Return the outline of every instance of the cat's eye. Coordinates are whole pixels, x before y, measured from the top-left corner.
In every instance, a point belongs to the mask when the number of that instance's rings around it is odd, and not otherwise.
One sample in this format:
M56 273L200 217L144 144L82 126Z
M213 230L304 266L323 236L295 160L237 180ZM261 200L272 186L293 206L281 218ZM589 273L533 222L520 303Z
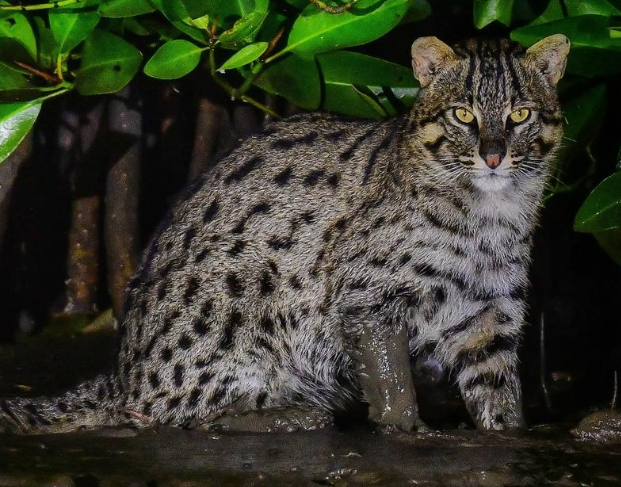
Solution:
M463 123L468 124L472 123L475 117L473 113L463 108L456 108L454 111L455 116L459 121Z
M530 110L526 108L521 108L523 109L519 109L512 112L509 117L512 122L517 124L523 122L528 118L530 114Z

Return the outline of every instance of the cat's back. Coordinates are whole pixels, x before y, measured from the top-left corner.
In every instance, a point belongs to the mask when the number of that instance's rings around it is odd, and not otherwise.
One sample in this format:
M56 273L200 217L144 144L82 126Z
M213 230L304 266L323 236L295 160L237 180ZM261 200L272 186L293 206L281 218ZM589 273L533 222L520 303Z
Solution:
M210 306L227 310L233 301L237 307L253 308L261 303L274 302L275 296L300 298L319 292L322 284L317 271L325 257L326 235L334 224L365 196L370 157L379 157L379 149L395 138L393 121L383 122L340 119L329 115L302 115L274 124L263 132L247 140L219 163L217 167L203 176L173 210L145 254L142 270L131 291L126 322L161 322L172 316L172 322L189 322L192 317L204 314L205 292L209 291Z
M311 114L296 116L281 122L277 122L261 133L250 138L220 162L217 167L198 181L194 188L174 210L157 241L156 250L151 256L156 260L169 260L176 255L191 254L198 258L202 256L200 246L210 242L217 247L223 247L225 251L220 260L230 260L241 255L244 249L277 255L291 251L300 254L320 240L324 230L357 201L364 198L363 182L367 176L369 158L379 146L394 138L393 122L383 122L341 119L335 116Z
M266 203L291 209L311 206L329 201L334 205L352 200L364 176L364 167L370 152L387 137L391 137L391 122L382 122L340 118L334 115L320 114L306 114L295 116L280 122L276 122L259 134L252 136L221 161L215 170L205 176L196 194L176 211L177 219L204 205L209 196L218 197L221 215L233 215L269 199ZM223 230L229 223L213 217L212 229ZM224 228L217 223L225 223Z

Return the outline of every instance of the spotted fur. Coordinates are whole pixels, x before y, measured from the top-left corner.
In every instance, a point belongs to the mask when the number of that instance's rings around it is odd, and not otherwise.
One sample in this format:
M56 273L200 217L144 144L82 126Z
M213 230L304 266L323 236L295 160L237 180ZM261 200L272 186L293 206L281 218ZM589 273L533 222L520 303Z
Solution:
M406 329L411 355L424 348L451 369L474 421L483 428L499 428L521 424L520 395L516 353L523 325L531 242L549 164L560 144L562 128L556 88L567 52L567 40L555 35L528 50L508 41L469 41L451 48L434 38L419 39L413 46L413 67L422 87L418 100L409 114L384 122L343 120L331 115L303 115L290 118L249 139L200 180L172 212L147 251L139 274L130 286L125 314L120 326L120 347L115 374L100 377L58 398L0 400L0 425L24 431L60 431L133 421L139 425L207 423L232 405L247 411L302 404L333 411L361 398L357 350L364 328L387 338ZM531 118L518 126L506 121L509 113L519 107L528 107ZM455 107L464 107L476 115L476 123L465 125L455 118ZM484 161L488 154L501 154L501 166L491 170Z

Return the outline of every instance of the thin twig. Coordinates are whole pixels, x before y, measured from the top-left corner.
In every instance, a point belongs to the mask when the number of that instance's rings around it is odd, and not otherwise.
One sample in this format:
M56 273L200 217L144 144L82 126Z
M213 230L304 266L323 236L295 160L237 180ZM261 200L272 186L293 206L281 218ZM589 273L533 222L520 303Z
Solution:
M238 99L247 103L276 118L280 118L280 115L268 107L248 96L241 93L218 75L216 69L214 49L210 48L209 56L210 72L213 79L221 88L223 88L232 100Z
M216 22L214 22L209 30L210 40L212 43L213 45L217 39L217 26Z
M271 39L265 52L261 55L260 60L260 61L264 63L274 49L278 42L282 36L286 28L282 27L277 31L277 32L275 36Z
M56 73L58 78L62 81L63 79L62 65L63 59L62 55L59 52L59 54L56 61Z
M15 64L35 75L40 77L51 83L58 84L64 81L56 76L44 72L38 69L27 64L23 63L19 61L14 61Z
M62 0L43 4L29 5L25 6L20 3L20 5L12 6L4 6L0 5L0 11L30 11L45 10L63 7L70 5L78 4L83 2L86 0Z
M611 410L615 410L616 408L617 399L618 391L618 373L616 369L614 372L613 398L612 396L611 405Z
M250 88L255 81L261 74L264 68L264 64L260 59L259 62L254 65L251 70L249 75L239 88L237 90L237 94L240 96L244 95Z
M309 2L318 7L318 8L331 14L339 14L349 10L359 1L357 0L351 0L347 3L337 7L331 6L327 4L321 0L308 0Z
M35 100L33 100L33 102L42 103L42 102L47 100L61 95L71 90L73 86L71 83L64 82L59 89L42 97L38 98Z
M271 39L265 52L258 61L253 67L250 74L246 79L242 85L237 90L237 92L240 97L244 95L250 88L255 81L261 74L263 70L265 64L265 60L268 56L273 50L276 45L284 32L284 27L281 27L273 38Z
M549 413L552 409L552 403L549 391L547 386L546 369L545 337L545 323L543 310L540 315L540 383L546 406Z

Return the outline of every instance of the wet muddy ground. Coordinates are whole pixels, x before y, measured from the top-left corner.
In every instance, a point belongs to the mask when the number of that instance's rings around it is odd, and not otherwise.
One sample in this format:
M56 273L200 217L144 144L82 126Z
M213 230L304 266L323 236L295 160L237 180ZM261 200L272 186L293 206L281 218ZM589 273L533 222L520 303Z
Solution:
M604 445L574 440L569 431L574 425L537 426L526 432L508 433L487 433L470 430L451 430L421 434L376 434L362 426L349 431L332 428L311 432L287 434L262 434L218 433L164 428L137 432L125 429L42 436L0 436L0 487L35 486L81 487L114 486L254 486L258 487L303 486L542 486L621 486L621 444ZM50 394L68 387L78 379L92 376L111 360L113 337L93 333L72 339L51 337L27 341L15 346L0 346L0 396Z

